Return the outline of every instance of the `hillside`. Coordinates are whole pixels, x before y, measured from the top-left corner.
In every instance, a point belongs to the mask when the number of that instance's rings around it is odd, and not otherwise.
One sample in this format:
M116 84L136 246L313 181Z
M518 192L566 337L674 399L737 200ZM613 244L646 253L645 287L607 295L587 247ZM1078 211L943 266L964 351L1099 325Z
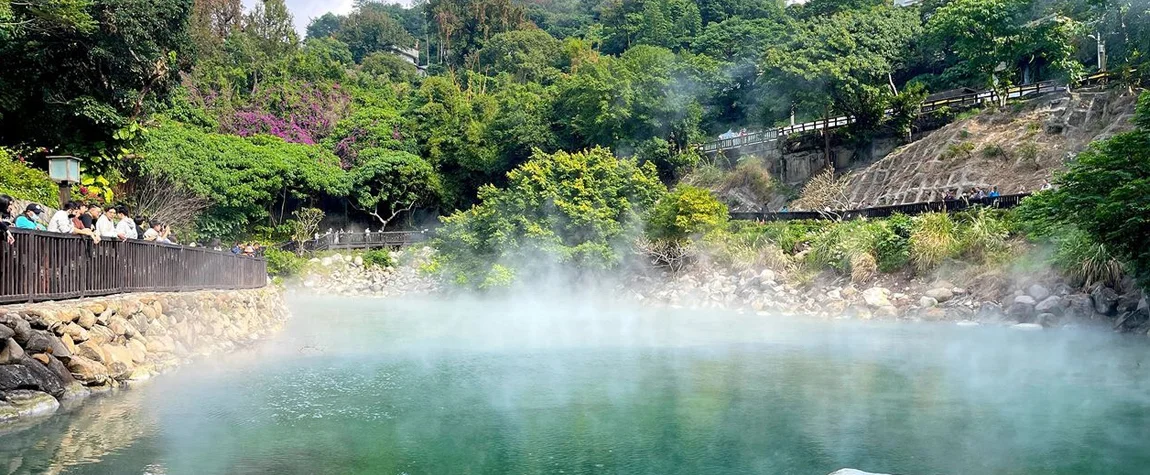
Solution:
M919 140L901 147L883 158L849 171L851 204L860 207L919 202L939 199L948 190L998 186L1002 195L1035 190L1092 141L1102 139L1130 129L1136 96L1123 90L1086 90L1048 94L1003 110L986 110L942 127Z

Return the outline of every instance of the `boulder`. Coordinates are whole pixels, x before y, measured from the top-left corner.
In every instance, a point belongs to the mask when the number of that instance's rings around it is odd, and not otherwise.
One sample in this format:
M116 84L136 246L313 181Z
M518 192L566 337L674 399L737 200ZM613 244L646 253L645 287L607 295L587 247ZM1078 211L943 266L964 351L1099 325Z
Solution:
M1083 318L1092 316L1094 312L1094 305L1093 298L1087 294L1072 294L1067 296L1063 299L1066 307L1065 312L1072 316Z
M103 325L107 325L118 313L115 309L109 308L98 315L96 319L96 323Z
M91 311L87 309L80 309L80 314L76 322L80 326L84 329L91 329L97 322L97 318L96 314Z
M76 346L71 336L65 333L60 339L61 342L68 351L69 354L75 354L76 350Z
M32 389L45 392L54 396L63 394L64 388L63 383L53 374L39 362L31 358L26 358L19 364L0 365L0 391L6 391L20 389Z
M93 341L90 340L77 345L77 352L74 354L102 364L105 362L105 357L104 352L101 346Z
M73 377L78 380L87 384L98 384L108 380L109 377L107 368L100 363L81 356L76 355L69 360L67 366Z
M47 355L47 362L41 361L50 372L66 386L74 382L74 379L69 371L62 361L51 355Z
M889 290L881 287L872 287L862 292L862 297L867 305L873 308L877 308L891 305L891 304L888 298Z
M110 319L107 326L116 336L126 335L128 331L129 324L125 318L119 316L115 316Z
M943 309L937 306L924 309L919 313L920 319L927 321L941 321L947 318L947 312Z
M1041 301L1045 299L1051 295L1051 291L1046 287L1042 285L1038 284L1031 284L1026 290L1026 294L1033 298L1036 301Z
M1098 313L1110 316L1116 313L1117 304L1120 296L1111 288L1104 286L1098 286L1090 294L1094 303L1094 310Z
M1025 323L1032 321L1036 314L1034 305L1025 302L1016 300L1014 303L1010 305L1006 311L1006 315L1018 322Z
M55 337L47 332L42 330L33 330L32 332L26 341L22 343L23 348L28 351L34 353L52 351L53 347L53 341Z
M1065 308L1065 303L1062 297L1052 295L1035 304L1035 311L1039 313L1049 313L1057 315L1063 315Z
M1116 306L1116 313L1121 314L1128 312L1131 312L1137 309L1141 296L1140 292L1135 291L1130 293L1125 294L1120 297Z
M1019 303L1031 306L1033 307L1037 304L1038 300L1028 295L1022 295L1014 297L1013 303Z
M15 331L8 327L0 324L0 340L6 340L13 337L15 335Z
M33 308L22 311L26 320L30 323L33 328L40 329L53 329L62 323L57 313L54 309L46 308Z
M51 395L40 391L22 389L5 392L0 403L0 423L17 419L50 414L55 412L60 406L59 401Z
M892 318L898 316L898 312L897 308L892 305L888 305L886 306L882 306L877 308L875 312L875 317L886 318Z
M32 355L33 359L45 365L49 364L49 355L45 353L39 353Z
M23 359L25 354L21 346L13 339L9 338L3 342L3 347L0 351L0 365L15 364L19 363Z
M61 327L60 334L70 336L73 342L79 342L86 341L89 337L89 332L77 323L69 323Z
M1036 323L1042 326L1047 328L1054 327L1058 326L1060 320L1057 314L1051 313L1039 313L1036 318Z
M108 371L110 376L117 380L127 378L135 367L131 352L126 347L117 345L103 345L106 360L104 364Z
M945 288L939 287L926 291L924 295L934 299L938 302L944 302L951 299L954 295L953 291L949 288Z
M937 306L939 302L935 298L928 296L924 296L919 298L919 306L923 308L929 308Z
M29 338L32 330L30 324L23 318L13 313L9 313L0 316L0 323L13 330L14 333L13 338L22 344Z
M979 307L978 311L975 316L978 320L985 321L997 321L1002 319L1005 315L1000 305L992 302L983 302Z
M128 342L126 346L131 355L133 362L137 364L144 363L146 360L147 353L145 344L139 340L133 339Z

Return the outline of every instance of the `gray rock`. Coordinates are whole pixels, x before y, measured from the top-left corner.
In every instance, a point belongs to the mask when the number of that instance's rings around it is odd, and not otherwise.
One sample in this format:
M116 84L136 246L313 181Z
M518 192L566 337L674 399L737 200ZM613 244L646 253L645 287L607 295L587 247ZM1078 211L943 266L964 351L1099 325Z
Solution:
M979 310L974 317L981 321L998 321L1003 319L1004 313L1000 305L992 302L984 302L979 306Z
M1039 284L1033 284L1027 288L1026 292L1029 296L1033 297L1035 301L1041 301L1052 295L1049 289Z
M54 396L63 395L64 389L62 382L39 362L30 358L25 358L21 364L0 365L0 390L6 391L20 389L32 389L45 392Z
M938 300L929 296L924 296L919 298L919 306L924 308L928 308L933 307L938 305Z
M9 338L3 342L3 347L0 351L0 365L16 364L23 360L25 354L21 346L13 339Z
M932 289L925 292L926 296L934 299L938 302L944 302L953 298L953 291L949 288L938 288Z
M1052 295L1041 301L1035 306L1035 311L1041 314L1044 313L1049 313L1059 315L1063 314L1065 307L1065 303L1061 297Z
M13 337L17 342L24 343L30 335L32 330L31 326L28 322L18 315L13 313L7 313L9 314L0 315L0 323L15 331Z
M1094 304L1093 299L1089 294L1072 294L1065 297L1064 302L1066 306L1065 312L1073 317L1086 318L1092 316L1094 312Z
M1037 304L1038 300L1028 295L1022 295L1014 298L1013 302L1017 304L1023 304L1028 305L1033 307Z
M14 336L15 335L15 331L8 327L4 325L0 325L0 340L5 340Z
M1006 315L1018 322L1025 323L1032 321L1036 314L1034 305L1025 303L1026 302L1015 301L1006 311Z
M1048 328L1057 326L1059 322L1059 317L1052 313L1039 313L1036 318L1036 323L1044 327Z
M1140 292L1130 292L1132 293L1125 294L1120 297L1116 306L1116 313L1120 314L1133 311L1138 308L1138 304L1141 299L1141 295Z
M1098 286L1090 294L1094 302L1094 308L1096 312L1106 315L1113 315L1115 314L1119 296L1113 289L1105 286Z
M881 287L873 287L862 292L863 299L868 306L875 308L889 306L891 305L888 298L889 290Z

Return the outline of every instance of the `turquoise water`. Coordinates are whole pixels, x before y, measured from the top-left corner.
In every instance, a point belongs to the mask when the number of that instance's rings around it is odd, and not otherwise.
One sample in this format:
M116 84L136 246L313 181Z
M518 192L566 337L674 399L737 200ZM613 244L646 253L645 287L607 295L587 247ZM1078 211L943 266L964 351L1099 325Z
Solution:
M90 401L28 429L0 436L0 473L333 474L824 474L843 467L902 474L1142 474L1150 472L1150 347L1145 339L1082 331L1021 332L998 328L962 328L951 325L801 322L715 312L634 310L542 299L531 303L331 299L293 299L294 318L281 335L255 348L197 364L160 377L139 388Z

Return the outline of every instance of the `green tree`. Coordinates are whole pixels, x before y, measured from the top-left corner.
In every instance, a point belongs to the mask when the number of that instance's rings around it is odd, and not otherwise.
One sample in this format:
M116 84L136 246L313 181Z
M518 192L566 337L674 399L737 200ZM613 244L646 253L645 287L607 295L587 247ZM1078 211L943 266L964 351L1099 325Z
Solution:
M592 271L612 268L620 262L619 246L640 233L642 210L649 208L666 192L651 165L641 167L632 160L615 158L607 149L595 148L585 152L540 154L509 173L506 188L486 186L479 191L480 204L442 219L444 226L438 234L437 243L447 275L462 285L483 286L489 281L506 281L511 275L526 279L554 263L571 264L573 268Z
M339 39L348 45L357 62L373 52L386 52L396 48L409 48L415 45L415 39L397 20L393 18L376 3L367 3L362 5L341 21L340 26L335 35Z
M353 207L373 217L384 229L403 213L409 212L419 206L433 206L437 203L441 189L438 176L433 168L428 162L417 156L409 153L375 148L368 148L360 153L361 164L349 171L350 185L350 197Z
M178 61L191 47L187 27L191 9L191 0L160 0L152 2L122 2L110 0L64 1L5 2L10 20L0 19L0 55L3 64L0 68L0 144L34 148L44 147L49 152L85 156L90 167L100 169L112 166L102 159L122 156L121 147L126 144L114 135L138 120L166 97L184 65Z
M489 39L497 34L518 29L526 25L526 9L511 0L430 0L426 7L427 21L430 30L437 40L439 62L458 66L463 64L464 60L483 47Z
M341 27L342 22L344 18L329 12L319 17L313 18L310 20L306 29L306 37L309 39L331 37L338 33Z
M413 82L419 78L419 72L416 66L395 54L390 52L375 51L362 58L360 69L365 72L372 74L389 82Z
M479 68L484 71L505 72L510 74L520 81L528 81L550 83L559 73L557 67L560 56L560 42L543 30L530 29L500 33L492 37L479 52Z

